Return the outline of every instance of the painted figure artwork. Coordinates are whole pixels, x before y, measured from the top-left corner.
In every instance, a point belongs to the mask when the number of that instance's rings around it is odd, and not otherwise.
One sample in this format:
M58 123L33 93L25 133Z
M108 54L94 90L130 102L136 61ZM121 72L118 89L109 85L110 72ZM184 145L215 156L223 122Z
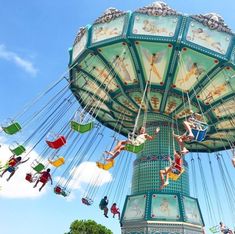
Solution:
M138 109L126 98L122 96L124 95L119 95L121 96L117 97L117 100L123 104L123 105L129 109L131 109L133 111L138 111Z
M168 114L172 113L181 103L181 99L179 98L175 98L177 97L170 96L167 101L167 103L165 109L165 113Z
M143 95L139 92L133 92L131 93L130 94L130 95L133 101L139 106L141 105L141 108L144 110L146 110L147 105L146 104L147 100L146 102L146 97L145 99L142 103L142 97Z
M230 116L235 114L235 101L233 100L231 100L226 102L222 104L221 104L213 110L216 116L220 118L226 116Z
M156 45L156 43L152 45L150 43L146 44L145 42L141 42L137 47L138 51L145 73L145 79L148 80L150 79L150 70L151 72L151 83L158 84L162 82L164 82L166 74L168 61L169 61L172 49L169 47L165 47L160 43Z
M174 16L163 17L161 16L155 16L141 15L139 14L135 16L135 18L132 33L135 34L144 35L161 36L168 37L172 37L174 36L178 20L178 18Z
M221 54L226 54L229 45L231 40L231 36L230 36L225 33L212 30L205 26L193 20L190 24L186 38L189 41L204 47L212 50Z
M167 195L153 194L152 199L151 217L154 218L159 218L169 220L176 220L180 218L180 213L178 206L178 201L177 196L173 195Z
M229 120L224 120L226 121L223 121L217 124L217 128L219 129L223 129L223 128L227 129L234 128L234 124L233 121Z
M110 39L114 37L120 36L122 34L125 18L124 16L117 18L111 22L99 24L93 26L92 41L92 43L96 43L103 40Z
M152 71L156 77L157 77L158 81L162 81L162 74L160 74L159 67L160 67L159 64L163 58L166 53L166 51L161 51L156 53L154 57L152 54L150 54L148 50L144 48L142 48L142 53L145 57L146 58L148 63L150 64L153 63L152 70Z
M107 85L109 86L107 86L108 88L106 89L110 89L112 90L117 89L117 85L113 78L113 77L104 67L100 66L95 66L93 70L92 71L93 75L94 74L96 78L100 80L102 84Z
M201 216L199 210L197 202L194 199L186 197L183 197L183 201L185 212L186 217L187 221L195 224L202 224Z
M192 114L191 112L192 111L195 113L199 112L199 109L192 105L191 106L191 111L190 109L189 107L185 108L182 109L176 116L177 120L178 119L184 118Z
M217 100L228 94L233 92L231 86L235 85L235 79L231 79L230 84L227 82L227 78L228 78L224 73L223 71L222 71L215 76L208 85L205 86L203 90L199 93L200 97L200 98L205 104L209 104L216 101Z
M72 60L74 61L81 53L85 48L87 43L87 33L86 31L82 37L81 37L80 41L77 42L73 47Z
M144 195L138 195L140 196L129 197L128 200L126 208L126 211L124 215L124 219L127 220L142 219L144 218L146 202L146 196Z
M132 79L130 74L128 70L129 70L129 65L125 59L125 58L123 55L122 57L118 57L115 61L115 65L114 65L120 74L122 74L122 77L125 82L132 82Z
M101 52L105 59L109 61L113 61L111 65L118 75L124 84L130 84L135 82L136 78L136 76L134 66L131 55L127 47L121 43L110 46L107 46L103 48Z
M159 111L161 99L162 99L162 94L155 92L151 92L150 95L150 100L151 106L154 112L155 111Z
M176 77L174 82L177 88L179 88L185 90L189 90L207 74L207 72L211 70L216 64L214 63L214 59L208 57L208 56L200 54L200 53L187 49L186 51L182 50L180 56L179 61L179 65L176 73Z

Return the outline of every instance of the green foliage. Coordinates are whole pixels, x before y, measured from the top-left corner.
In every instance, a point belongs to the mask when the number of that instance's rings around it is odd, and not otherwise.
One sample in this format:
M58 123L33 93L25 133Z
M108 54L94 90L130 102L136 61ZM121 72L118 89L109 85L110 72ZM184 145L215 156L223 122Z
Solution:
M70 226L70 231L67 233L64 234L113 234L113 232L100 224L97 224L95 221L91 220L75 220Z

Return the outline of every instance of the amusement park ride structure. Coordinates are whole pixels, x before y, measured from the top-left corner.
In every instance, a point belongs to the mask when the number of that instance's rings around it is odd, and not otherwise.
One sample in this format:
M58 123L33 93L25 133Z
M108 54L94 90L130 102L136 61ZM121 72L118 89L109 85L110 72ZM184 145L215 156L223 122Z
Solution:
M184 143L189 152L209 153L217 152L217 159L222 161L223 157L218 152L233 149L235 144L235 124L234 120L235 110L235 36L219 15L213 13L187 16L177 12L162 2L155 2L133 12L124 12L111 7L91 25L81 28L70 51L69 75L66 79L66 86L53 96L44 107L35 112L30 112L32 118L19 123L25 112L38 102L39 97L11 122L2 125L2 130L11 137L24 129L38 119L35 131L21 144L15 143L9 149L16 156L28 157L33 150L43 142L45 146L40 158L31 163L31 171L27 173L25 179L31 183L39 180L44 184L48 181L38 176L50 166L55 170L65 164L67 167L54 188L54 193L67 197L72 188L73 177L82 162L90 160L103 138L105 127L113 130L114 145L118 136L127 137L129 142L122 149L137 155L133 165L131 194L127 195L121 217L122 234L196 234L203 233L204 222L197 198L191 196L189 184L189 168L186 154L183 160L183 169L177 173L170 172L170 184L161 189L160 170L170 166L176 151L182 150L173 135L189 134L185 128L185 122L193 118L192 139ZM86 205L92 205L100 181L94 177L81 202ZM115 168L116 159L106 159L97 162L97 167L105 171ZM233 182L229 184L223 178L231 207L235 209ZM138 144L138 133L142 126L152 139ZM69 115L74 104L80 104L74 115ZM44 93L47 94L60 83L60 79ZM4 169L8 170L14 157L9 160ZM66 117L70 119L62 126L60 120ZM28 143L33 140L37 139L33 146ZM126 171L122 179L125 184ZM215 233L217 229L214 227L210 230ZM235 167L235 158L231 159ZM70 157L69 164L66 157ZM104 154L107 149L103 149Z

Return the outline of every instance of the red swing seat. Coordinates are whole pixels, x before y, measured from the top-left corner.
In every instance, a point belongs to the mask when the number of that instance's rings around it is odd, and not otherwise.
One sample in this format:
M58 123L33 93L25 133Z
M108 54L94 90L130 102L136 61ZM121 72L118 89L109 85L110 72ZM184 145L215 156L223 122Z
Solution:
M88 206L92 205L93 202L94 201L86 197L84 197L80 200L82 200L82 203Z
M54 141L50 141L46 140L46 142L50 148L57 149L61 147L66 144L66 140L64 136L60 136Z
M62 188L60 186L56 186L54 189L54 192L59 195L60 193L61 195Z

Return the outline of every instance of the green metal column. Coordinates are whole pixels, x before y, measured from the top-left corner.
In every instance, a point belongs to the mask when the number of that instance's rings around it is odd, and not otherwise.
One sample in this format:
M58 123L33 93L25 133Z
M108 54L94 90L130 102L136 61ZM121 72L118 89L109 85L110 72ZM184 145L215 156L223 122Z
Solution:
M148 141L145 143L145 147L143 151L137 155L137 158L134 163L134 169L132 181L132 195L136 194L150 191L159 189L161 184L159 173L160 169L164 169L166 167L170 165L170 164L167 158L170 155L173 159L173 141L172 132L173 130L172 125L172 121L169 117L161 115L154 113L148 113L146 128L148 133L151 135L154 135L155 129L160 126L160 131L156 137L152 141ZM169 192L180 193L183 195L189 195L189 184L188 167L186 161L184 161L184 165L185 171L177 181L170 180L170 184L161 191L165 192ZM177 142L174 142L176 149L179 149Z

